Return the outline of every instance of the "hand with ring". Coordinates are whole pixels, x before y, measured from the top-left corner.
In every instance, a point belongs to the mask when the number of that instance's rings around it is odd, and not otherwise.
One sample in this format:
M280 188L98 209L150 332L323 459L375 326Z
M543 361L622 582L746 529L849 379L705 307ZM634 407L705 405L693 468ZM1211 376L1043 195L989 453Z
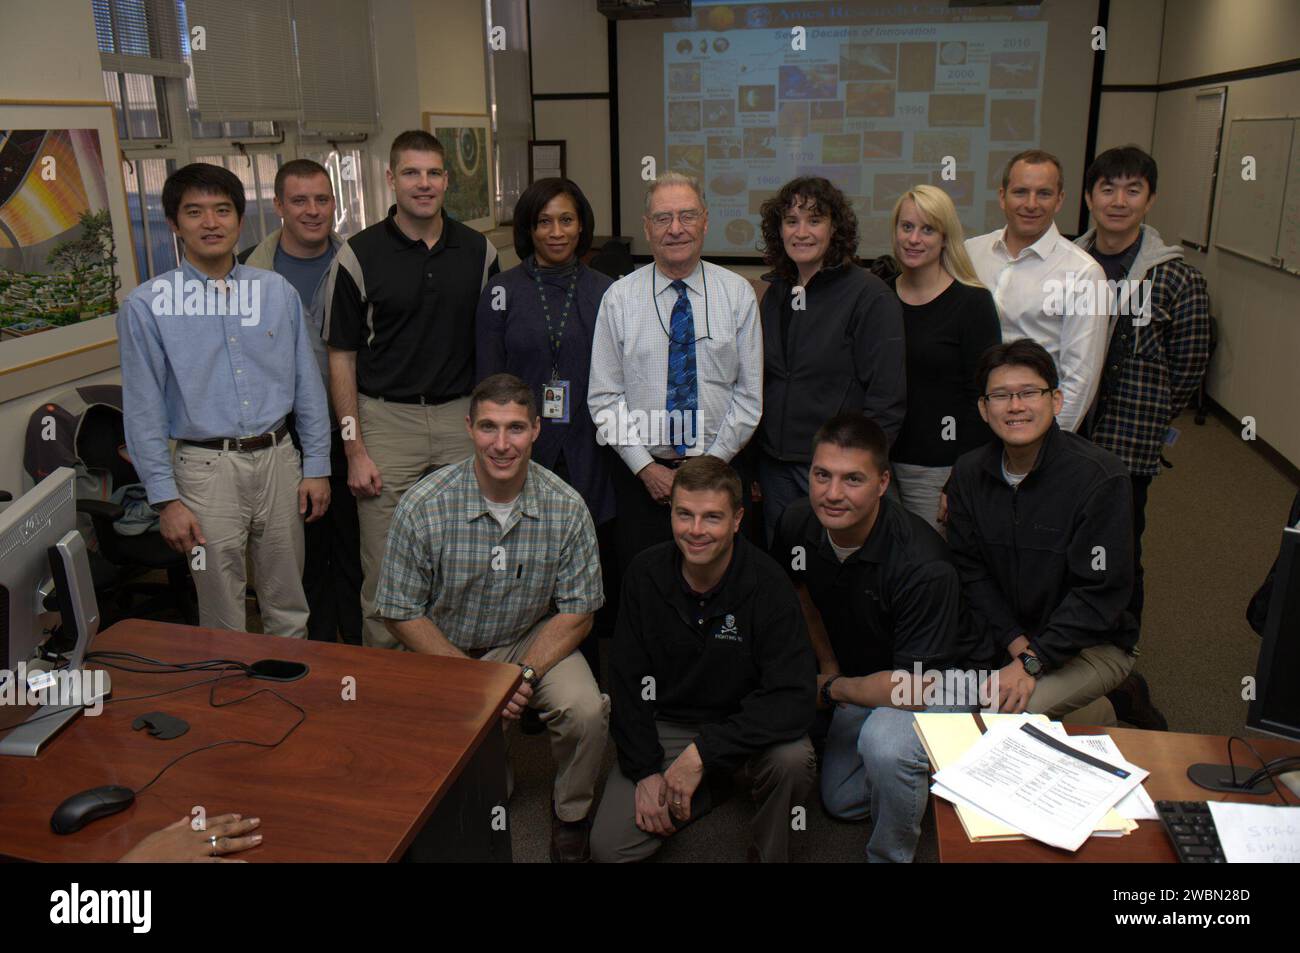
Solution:
M192 825L192 817L188 816L146 837L121 858L120 862L152 862L229 863L246 862L238 859L229 859L225 856L261 845L263 835L251 833L260 825L260 818L245 818L238 814L226 814L208 819L204 830L195 830Z

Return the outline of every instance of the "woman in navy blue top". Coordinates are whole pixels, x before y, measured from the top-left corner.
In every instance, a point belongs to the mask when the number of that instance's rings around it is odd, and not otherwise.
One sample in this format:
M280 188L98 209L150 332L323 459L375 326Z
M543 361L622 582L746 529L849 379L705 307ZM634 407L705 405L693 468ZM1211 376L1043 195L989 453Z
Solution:
M592 208L578 186L569 179L545 178L530 185L521 196L514 211L514 245L522 263L494 277L484 289L477 310L477 380L502 372L512 373L532 386L542 422L540 435L533 448L531 458L560 476L584 497L597 527L614 516L610 449L597 444L595 426L586 407L593 334L601 299L612 279L583 265L579 259L591 248L594 226Z

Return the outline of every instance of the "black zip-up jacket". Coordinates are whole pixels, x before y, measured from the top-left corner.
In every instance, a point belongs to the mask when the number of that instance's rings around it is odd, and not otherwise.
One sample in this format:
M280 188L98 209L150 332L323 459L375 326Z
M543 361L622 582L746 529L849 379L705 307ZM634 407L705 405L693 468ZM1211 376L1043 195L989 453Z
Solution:
M762 276L771 283L759 305L765 342L763 413L757 433L758 448L780 461L810 463L814 433L827 419L844 410L860 410L881 426L892 444L903 423L906 401L904 328L901 304L889 287L873 274L850 262L817 271L805 289L804 310L793 309L792 283L775 273Z
M1132 488L1127 468L1118 457L1074 433L1062 431L1054 421L1033 468L1014 490L1002 474L1003 444L995 440L958 458L948 485L948 540L961 577L974 634L980 637L987 663L1007 664L1006 646L1023 634L1048 670L1061 666L1088 646L1110 643L1129 651L1138 643L1138 625L1127 609L1133 585Z
M737 535L731 563L719 585L706 594L691 594L681 573L681 558L675 542L663 542L640 553L627 570L610 658L612 709L611 731L623 775L634 783L663 770L664 755L655 726L655 720L700 726L695 742L706 770L737 768L750 756L773 745L796 740L807 732L815 715L816 665L796 593L780 567L743 537Z

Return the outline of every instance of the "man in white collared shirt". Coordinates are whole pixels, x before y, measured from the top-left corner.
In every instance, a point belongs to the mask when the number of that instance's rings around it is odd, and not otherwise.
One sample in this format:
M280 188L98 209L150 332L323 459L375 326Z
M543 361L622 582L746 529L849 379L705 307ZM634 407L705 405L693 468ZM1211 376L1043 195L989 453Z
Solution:
M981 282L992 291L1000 317L1003 342L1027 337L1043 345L1059 368L1064 405L1056 420L1062 429L1078 431L1097 392L1104 363L1109 329L1110 300L1102 267L1060 234L1053 221L1063 202L1063 177L1059 160L1048 152L1029 150L1013 156L1004 172L998 198L1007 220L1006 228L968 239L965 244Z
M615 469L615 492L620 531L620 562L624 565L646 546L672 539L668 503L676 468L686 458L707 453L728 462L745 446L759 423L762 400L762 336L754 292L748 281L726 269L700 260L708 222L707 206L699 182L692 177L670 172L653 181L647 193L644 228L656 260L619 280L604 294L595 328L587 406L597 427L598 441L613 446L625 465Z

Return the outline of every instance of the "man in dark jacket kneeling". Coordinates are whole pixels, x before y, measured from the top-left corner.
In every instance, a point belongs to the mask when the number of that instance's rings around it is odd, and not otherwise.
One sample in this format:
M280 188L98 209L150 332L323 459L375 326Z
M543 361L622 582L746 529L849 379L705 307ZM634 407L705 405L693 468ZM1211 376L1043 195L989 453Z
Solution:
M1077 723L1115 725L1115 711L1105 696L1123 682L1133 666L1139 628L1128 606L1134 582L1132 492L1127 468L1117 456L1056 425L1063 399L1056 366L1044 347L1026 338L992 346L982 357L977 374L981 414L998 439L957 459L947 490L949 540L976 635L982 639L986 659L1002 666L998 674L999 709L1004 712L1030 711Z
M770 862L787 861L794 808L806 807L815 774L814 754L807 733L815 714L816 668L797 596L781 567L737 533L742 518L740 481L734 470L716 457L706 455L689 459L677 470L670 498L673 540L646 549L630 564L625 580L610 661L612 732L619 760L609 776L592 831L592 858L599 862L644 860L658 850L664 839L712 809L732 772L747 764L758 806L749 858Z

